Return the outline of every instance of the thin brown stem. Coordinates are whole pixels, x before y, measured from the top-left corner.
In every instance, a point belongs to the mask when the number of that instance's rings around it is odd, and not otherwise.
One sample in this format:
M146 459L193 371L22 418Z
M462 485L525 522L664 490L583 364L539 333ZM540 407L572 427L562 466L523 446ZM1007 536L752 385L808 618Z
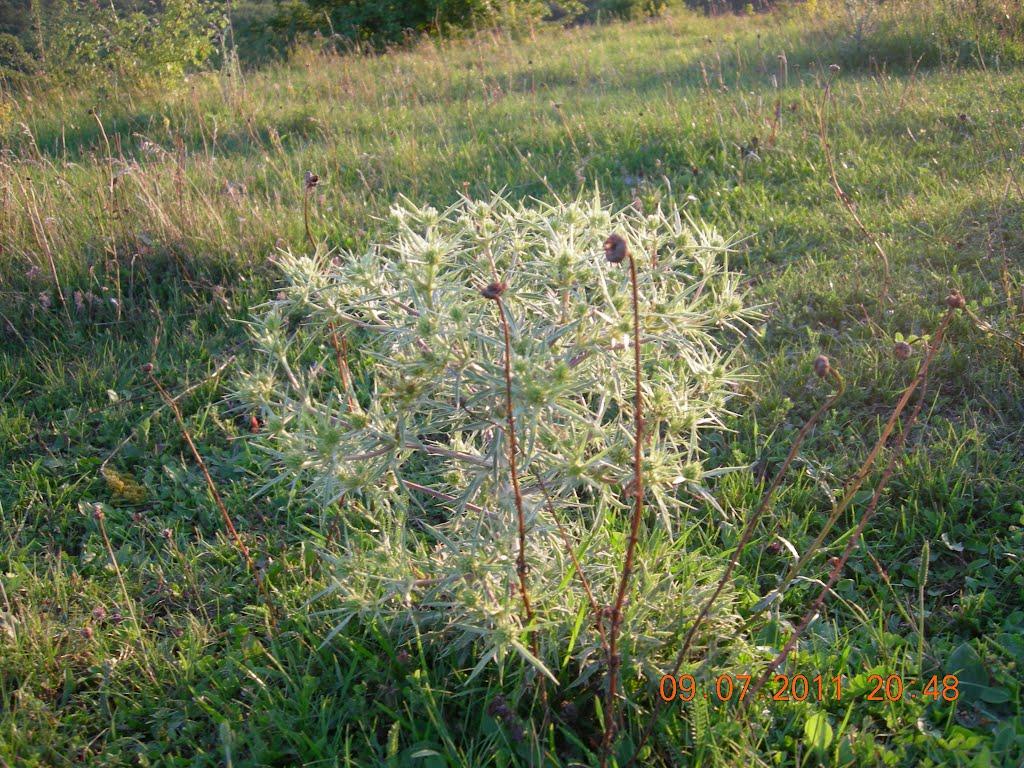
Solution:
M602 648L607 655L608 652L607 637L604 628L601 610L595 598L589 581L585 574L566 531L561 522L556 515L551 497L543 480L539 474L536 474L538 485L542 491L549 514L555 523L564 547L572 563L589 603Z
M632 487L634 507L630 525L630 535L615 601L611 609L608 645L608 683L604 712L605 726L603 743L602 764L606 766L616 731L615 702L620 662L618 643L622 621L622 613L633 569L640 525L643 513L644 493L642 466L643 434L643 406L641 364L641 336L638 281L635 257L630 252L627 256L629 264L633 318L634 386L634 433L633 480Z
M920 383L920 378L915 378L905 390L884 427L880 436L857 472L847 485L843 496L833 509L821 530L812 543L789 569L776 591L781 594L797 576L811 559L818 553L825 539L839 518L852 502L854 497L868 477L878 456L887 442L908 402Z
M952 307L945 315L936 332L915 378L894 411L897 415L903 410L910 393L919 388L921 392L919 398L897 438L888 462L868 504L849 538L842 554L834 563L828 580L801 620L785 645L769 664L767 668L751 686L740 705L741 709L745 709L772 675L784 662L810 624L818 614L822 606L838 580L846 563L856 548L866 526L875 513L883 491L901 458L907 437L917 418L924 403L930 365L942 343L945 332L956 310Z
M105 527L105 513L98 503L94 508L93 516L97 523L111 563L117 577L125 604L134 624L139 650L145 662L144 667L152 683L157 684L156 677L143 642L141 626L136 613L133 600L129 594L109 537Z
M311 232L309 217L309 199L311 195L313 187L307 184L305 193L303 197L303 212L305 235L312 251L315 253L316 249L316 244Z
M332 345L335 352L337 365L342 387L344 389L350 410L356 410L358 405L352 393L352 376L347 360L348 349L346 337L339 334L334 323L329 321L328 326Z
M818 111L819 134L821 147L828 167L831 186L837 198L843 205L858 228L867 241L873 246L880 258L884 272L883 282L879 302L883 306L887 303L890 284L890 266L887 254L877 238L867 229L857 212L856 207L849 195L844 191L839 182L827 134L826 113L829 99L831 95L831 80L826 84L823 102Z
M248 570L256 576L256 568L248 548L240 536L225 505L203 458L198 450L188 429L176 400L170 396L160 383L153 372L151 363L143 368L164 401L174 414L180 430L194 457L205 479L208 489L218 508L225 526L245 560Z
M532 626L534 622L534 613L528 590L528 565L526 557L526 521L517 463L518 446L513 404L511 359L512 353L509 325L501 295L505 288L496 284L485 290L484 296L495 301L503 331L504 353L505 404L506 408L508 439L508 460L517 518L518 544L516 567L524 614L524 622L528 628L531 651L536 659L540 659L536 629ZM540 676L542 698L545 698L543 676ZM492 288L496 289L491 294L485 293Z
M686 658L699 627L709 614L711 609L733 572L760 519L767 510L774 494L780 485L804 440L821 417L835 404L845 391L845 383L841 375L830 366L827 373L836 380L836 390L830 398L822 404L804 424L796 436L784 461L768 487L763 493L758 506L748 520L734 551L712 594L704 604L686 635L669 674L673 677L677 675ZM658 696L648 724L627 767L634 763L640 751L650 738L664 703L662 698Z

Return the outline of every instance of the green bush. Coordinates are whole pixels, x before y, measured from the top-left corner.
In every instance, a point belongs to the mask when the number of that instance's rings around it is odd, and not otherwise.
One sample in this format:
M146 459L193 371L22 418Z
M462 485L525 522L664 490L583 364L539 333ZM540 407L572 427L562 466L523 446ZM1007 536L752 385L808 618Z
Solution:
M31 56L26 52L21 42L16 36L0 32L0 71L8 71L22 73L29 73L35 70L35 63Z
M515 27L537 22L549 12L548 4L539 0L414 0L400 3L386 0L293 0L281 5L273 24L281 36L291 40L298 33L315 31L328 35L380 44L398 41L426 33L449 34L458 30L492 26Z
M285 17L282 3L271 0L249 0L232 5L230 19L233 43L241 60L247 65L261 65L273 60L282 58L286 53L289 40L293 38L276 27L278 20Z
M598 15L609 15L626 19L639 18L645 16L656 16L665 10L668 4L667 0L597 0L588 4L591 10L588 15L592 18Z
M127 85L178 79L188 70L202 66L215 51L214 38L225 22L217 0L164 0L159 12L151 14L118 11L115 7L76 0L60 0L47 16L42 32L45 69L50 77L60 80L113 79Z
M19 39L13 35L0 32L0 80L12 86L20 86L26 84L36 67L33 58L26 52Z

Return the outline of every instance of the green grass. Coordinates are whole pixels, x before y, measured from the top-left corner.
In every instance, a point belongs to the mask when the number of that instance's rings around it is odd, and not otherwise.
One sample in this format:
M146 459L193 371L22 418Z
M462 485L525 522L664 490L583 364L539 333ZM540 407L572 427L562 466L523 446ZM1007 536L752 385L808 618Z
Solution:
M926 335L937 326L949 287L959 287L977 313L1011 337L1021 337L1024 305L1024 72L1008 59L936 56L913 70L919 36L881 31L856 52L800 18L702 19L677 12L672 19L434 45L369 58L321 56L302 48L290 63L236 77L211 72L170 93L43 93L2 103L0 264L0 765L504 765L531 762L531 753L486 713L487 701L517 689L516 669L459 687L470 671L431 664L428 648L405 657L379 626L353 626L326 645L329 605L308 602L328 581L317 551L340 547L339 510L318 508L285 489L254 498L260 462L246 445L247 417L224 399L223 379L248 362L241 319L274 288L274 247L303 248L302 175L309 168L324 179L314 200L313 231L335 247L361 247L398 194L437 205L502 187L514 198L569 196L594 186L619 205L673 200L720 230L746 238L734 260L769 316L745 350L755 380L735 403L729 431L706 436L707 466L779 466L797 429L827 393L810 374L813 356L825 352L848 380L848 393L813 433L734 578L740 611L748 614L792 560L785 541L803 553L827 515L829 498L864 458L921 355L900 363L890 353L897 336ZM670 705L657 731L653 764L1017 765L1024 756L1021 664L1024 659L1024 359L1011 343L958 317L936 362L929 400L874 522L823 615L788 664L791 674L851 677L844 700L758 705L740 722L728 707ZM171 414L138 368L149 359L172 393L199 384L181 400L186 419L272 589L277 625L229 539ZM841 58L828 125L840 180L892 262L891 304L879 309L882 267L831 191L814 120L829 62ZM976 683L955 706L921 699L874 703L855 691L872 673L927 677L953 665ZM684 525L688 550L724 566L739 530L702 507ZM807 581L794 586L776 613L751 624L751 639L770 647L818 589ZM748 470L722 477L713 488L718 504L743 516L757 505L758 478ZM580 711L578 728L560 728L554 751L585 763L593 712ZM109 463L146 486L146 499L132 503L118 495L98 470ZM816 755L804 732L813 712L825 712L835 736L826 751ZM91 510L104 503L107 529L129 594L126 602ZM783 107L776 144L743 161L738 146L767 138L777 98ZM53 288L48 251L68 303L69 323ZM822 579L840 538L806 575ZM781 50L789 57L788 85L775 89ZM839 523L851 530L864 498ZM872 51L888 67L864 65ZM234 355L222 377L205 380Z

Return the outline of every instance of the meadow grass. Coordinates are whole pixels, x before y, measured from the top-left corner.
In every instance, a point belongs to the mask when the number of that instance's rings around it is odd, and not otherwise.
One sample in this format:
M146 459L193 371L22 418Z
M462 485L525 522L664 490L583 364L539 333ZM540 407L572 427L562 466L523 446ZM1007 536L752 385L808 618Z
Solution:
M744 348L751 373L724 431L705 436L706 467L751 465L719 479L712 491L727 517L704 505L680 522L679 567L722 571L750 511L805 420L830 393L810 373L815 355L826 353L848 382L842 402L820 419L736 568L733 589L755 644L776 648L817 591L871 493L863 490L808 573L766 614L754 606L813 540L845 478L857 469L922 357L920 340L939 325L950 288L962 290L974 312L1010 338L982 331L963 315L954 320L932 368L929 396L876 516L820 619L788 663L790 674L850 676L842 701L788 703L762 698L742 716L717 704L668 705L655 728L650 764L861 765L1012 765L1024 758L1021 663L1024 658L1024 391L1019 340L1024 320L1024 76L1011 57L927 49L920 19L878 29L857 47L841 33L799 16L706 19L676 11L669 19L421 45L376 56L340 56L302 47L288 63L257 71L197 74L179 89L159 94L92 89L4 96L0 118L6 152L0 160L0 735L0 765L503 765L536 763L540 752L586 763L595 745L544 732L540 746L517 743L486 707L518 686L515 674L474 678L395 647L380 626L351 626L324 645L331 623L309 599L329 583L319 552L342 547L339 515L283 488L253 498L261 465L244 438L252 424L225 399L224 380L249 363L242 320L276 288L275 248L305 249L303 173L322 178L311 199L311 229L330 246L358 248L370 240L397 195L438 206L503 188L513 199L569 197L595 189L618 205L672 202L743 243L732 257L768 318ZM247 571L173 416L140 367L150 361L179 406L271 596L269 602ZM939 676L953 663L968 681L956 706L923 698L867 701L868 675ZM891 278L883 305L883 264L831 190L816 116L831 76L827 128L838 179L888 256ZM820 750L813 739L816 712L825 714L834 735ZM912 340L910 360L893 357L893 344ZM635 711L626 743L646 724ZM100 503L110 551L94 514ZM653 706L658 669L646 681Z

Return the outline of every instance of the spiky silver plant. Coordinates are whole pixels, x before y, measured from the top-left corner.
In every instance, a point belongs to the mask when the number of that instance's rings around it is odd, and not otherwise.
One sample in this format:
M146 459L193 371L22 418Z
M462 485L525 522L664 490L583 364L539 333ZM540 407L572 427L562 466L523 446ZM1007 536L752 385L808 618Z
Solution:
M634 382L630 285L605 263L601 243L614 229L636 255L643 311L644 485L658 535L645 535L635 554L633 597L624 605L623 678L640 664L670 659L676 638L716 575L683 552L675 533L683 510L704 482L698 433L718 425L739 374L732 359L752 312L744 306L737 276L728 270L729 241L689 221L678 211L611 211L596 197L567 203L516 205L497 195L487 200L462 199L444 212L403 201L392 209L386 237L364 252L327 257L280 255L284 286L250 323L261 363L238 381L236 397L259 408L266 430L253 439L267 457L268 485L287 483L326 506L338 503L347 536L341 548L327 554L336 573L329 589L339 629L355 617L379 620L402 641L418 635L444 639L436 648L475 665L475 673L515 652L553 680L550 664L571 650L579 677L592 676L601 664L598 633L578 630L588 604L557 522L603 606L612 602L623 553L632 474ZM520 539L509 476L504 335L500 316L480 292L499 280L509 329L511 377L526 535ZM540 651L530 652L517 590L517 543L525 542ZM336 327L352 340L352 380L335 375L329 335ZM710 619L711 632L731 622L727 607Z

